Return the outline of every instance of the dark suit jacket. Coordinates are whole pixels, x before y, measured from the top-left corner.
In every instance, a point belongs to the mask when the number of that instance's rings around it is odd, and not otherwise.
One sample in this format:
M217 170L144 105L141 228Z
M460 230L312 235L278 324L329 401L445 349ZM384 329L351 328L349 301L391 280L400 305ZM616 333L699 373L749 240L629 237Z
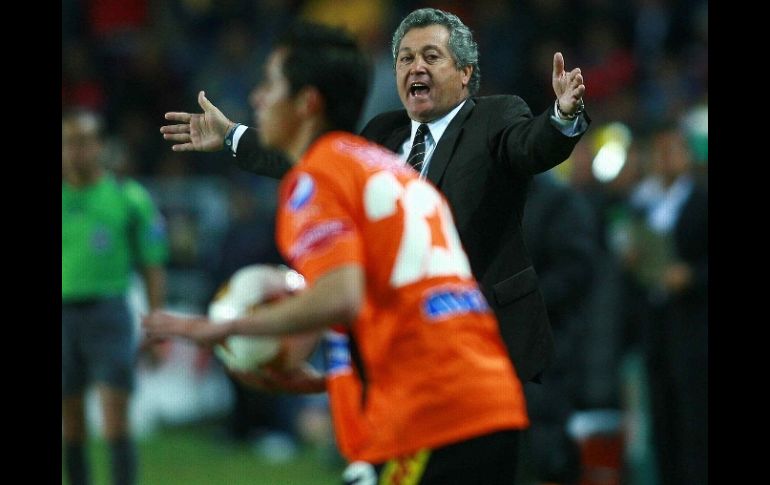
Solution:
M693 284L690 290L679 297L703 308L707 305L708 279L708 193L706 187L697 183L683 207L674 229L674 240L677 257L689 264L693 269Z
M551 125L549 118L550 109L535 118L522 98L510 95L469 98L447 128L431 157L428 177L448 199L462 243L469 257L471 267L499 321L502 335L521 380L526 381L536 377L547 365L553 352L553 340L543 300L538 287L537 277L524 244L521 221L528 186L533 175L553 167L567 158L580 137L566 137ZM405 109L376 115L364 128L361 135L394 151L410 136L410 121ZM256 136L244 136L239 143L237 162L244 169L270 176L281 176L282 165L258 147Z

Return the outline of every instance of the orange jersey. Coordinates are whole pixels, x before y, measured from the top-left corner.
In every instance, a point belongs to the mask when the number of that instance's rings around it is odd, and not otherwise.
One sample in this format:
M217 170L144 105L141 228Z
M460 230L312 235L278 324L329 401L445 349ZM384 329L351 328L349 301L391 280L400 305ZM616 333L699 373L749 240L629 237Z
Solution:
M360 264L366 274L366 293L362 310L347 332L329 332L327 342L328 387L338 445L345 458L376 463L424 448L433 448L503 429L522 429L528 425L523 392L498 331L496 320L472 276L446 201L438 191L390 153L358 136L334 131L319 138L281 183L276 242L288 262L305 277L310 287L324 273L344 265ZM353 366L348 352L352 349L355 357Z

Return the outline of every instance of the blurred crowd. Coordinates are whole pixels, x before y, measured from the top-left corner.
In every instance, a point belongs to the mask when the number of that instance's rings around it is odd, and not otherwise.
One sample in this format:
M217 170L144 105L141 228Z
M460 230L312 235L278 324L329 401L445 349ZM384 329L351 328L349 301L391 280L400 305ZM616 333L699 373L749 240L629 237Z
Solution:
M174 153L159 133L165 111L200 111L195 103L199 89L233 121L252 123L247 97L260 78L262 62L273 38L299 16L344 26L355 32L372 57L375 75L360 126L377 113L399 108L390 52L390 36L402 18L415 7L432 6L456 13L473 31L480 48L481 95L507 93L520 95L536 113L552 106L551 65L554 51L563 52L567 68L581 67L586 85L585 104L594 124L567 161L548 175L582 199L592 242L590 273L568 283L582 287L579 304L567 299L566 308L582 311L556 330L558 360L556 369L572 368L564 392L572 395L573 411L616 410L620 416L637 418L624 428L623 446L629 483L656 484L655 472L633 474L638 469L667 470L667 453L654 454L650 433L662 438L682 416L677 414L678 385L703 380L702 386L687 392L687 407L706 415L706 355L707 213L690 203L691 183L706 190L708 172L708 3L704 0L496 0L419 2L402 0L62 0L62 108L87 107L104 115L110 137L104 161L112 171L137 178L149 189L167 220L171 255L168 271L168 305L185 310L203 311L218 286L236 269L247 264L281 262L271 238L277 181L239 171L228 154ZM700 423L700 415L687 421L690 442L666 435L672 449L705 446L705 436L692 438ZM233 431L253 417L242 398L234 414ZM644 416L661 408L670 408L644 429ZM536 196L527 209L545 217ZM567 282L555 282L551 293L567 292ZM260 399L259 405L287 409L286 405ZM282 416L277 428L294 432ZM688 375L677 376L675 372L693 364ZM688 269L671 269L684 260ZM546 263L536 269L543 279ZM571 312L553 306L554 314ZM538 242L528 242L534 254Z

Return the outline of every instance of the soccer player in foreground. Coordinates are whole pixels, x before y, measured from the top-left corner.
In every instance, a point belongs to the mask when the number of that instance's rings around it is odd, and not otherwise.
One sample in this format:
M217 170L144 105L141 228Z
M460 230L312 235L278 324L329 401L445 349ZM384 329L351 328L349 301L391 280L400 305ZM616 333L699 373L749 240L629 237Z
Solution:
M528 425L522 388L507 353L492 313L471 272L444 196L392 153L352 133L367 92L369 69L364 56L349 36L332 28L303 24L289 32L269 55L263 80L251 96L262 144L286 154L294 166L281 180L276 235L284 259L305 277L309 288L293 296L263 305L247 316L214 326L204 317L182 317L155 311L142 321L149 337L184 337L206 345L221 343L230 335L287 335L281 358L250 375L239 375L246 382L269 384L287 390L328 390L338 448L350 463L343 476L347 484L410 483L425 485L514 484L520 431ZM303 361L321 340L327 357L323 381L309 373ZM201 92L199 102L208 103Z

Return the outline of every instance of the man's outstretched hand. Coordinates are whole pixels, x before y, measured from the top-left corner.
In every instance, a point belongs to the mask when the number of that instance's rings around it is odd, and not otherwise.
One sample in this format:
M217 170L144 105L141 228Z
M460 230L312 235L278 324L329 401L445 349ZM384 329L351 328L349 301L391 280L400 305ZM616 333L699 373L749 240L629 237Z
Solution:
M204 90L198 93L198 102L204 113L170 112L165 113L165 119L171 121L180 123L162 126L160 130L165 140L173 141L172 150L177 151L189 151L208 152L221 150L224 146L224 139L229 128L236 124L231 121L214 105L206 98Z

